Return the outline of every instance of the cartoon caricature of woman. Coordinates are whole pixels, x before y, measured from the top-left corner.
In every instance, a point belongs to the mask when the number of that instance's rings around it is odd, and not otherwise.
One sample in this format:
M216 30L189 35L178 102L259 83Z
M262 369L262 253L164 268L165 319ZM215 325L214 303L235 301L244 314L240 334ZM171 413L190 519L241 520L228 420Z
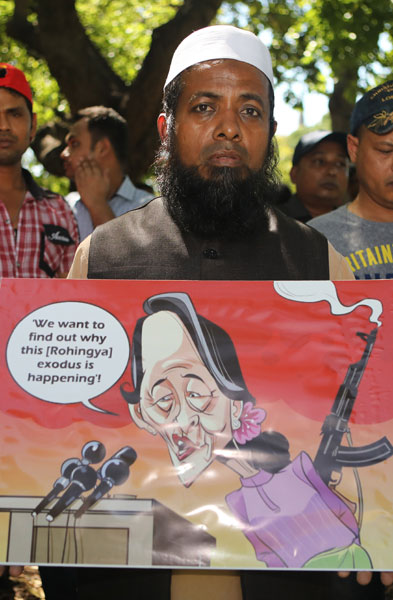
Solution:
M172 462L183 485L188 487L216 458L240 475L241 488L226 496L227 505L237 518L244 533L255 549L257 558L271 567L348 568L370 568L371 562L367 552L360 546L358 524L348 505L321 480L308 454L302 452L291 462L289 454L289 444L284 436L276 432L261 432L261 424L266 415L265 411L254 406L255 402L244 381L233 342L224 330L196 312L189 296L182 292L155 295L144 302L144 310L148 314L137 322L133 337L132 376L135 392L128 392L122 387L122 394L129 404L131 415L137 425L154 435L159 434L167 445Z

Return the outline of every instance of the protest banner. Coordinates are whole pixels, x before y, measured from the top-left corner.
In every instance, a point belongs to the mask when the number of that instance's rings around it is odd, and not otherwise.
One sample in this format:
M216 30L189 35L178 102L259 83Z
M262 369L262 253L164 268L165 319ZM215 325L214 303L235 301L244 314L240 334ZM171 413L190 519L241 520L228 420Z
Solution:
M391 394L393 320L391 281L336 282L88 281L2 279L0 291L1 456L0 501L0 564L73 564L242 569L255 568L393 570L393 488L390 481L393 465L393 404Z

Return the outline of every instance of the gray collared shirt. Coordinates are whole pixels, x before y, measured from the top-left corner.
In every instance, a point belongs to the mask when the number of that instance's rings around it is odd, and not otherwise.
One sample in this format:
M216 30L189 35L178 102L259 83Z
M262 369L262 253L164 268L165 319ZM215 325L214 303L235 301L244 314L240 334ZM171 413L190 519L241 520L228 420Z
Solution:
M131 210L141 207L154 197L151 193L135 187L128 176L125 177L121 185L114 195L109 201L109 205L116 217ZM67 202L72 210L77 221L81 241L93 232L94 228L89 212L82 200L79 193L76 191L68 194L66 197Z

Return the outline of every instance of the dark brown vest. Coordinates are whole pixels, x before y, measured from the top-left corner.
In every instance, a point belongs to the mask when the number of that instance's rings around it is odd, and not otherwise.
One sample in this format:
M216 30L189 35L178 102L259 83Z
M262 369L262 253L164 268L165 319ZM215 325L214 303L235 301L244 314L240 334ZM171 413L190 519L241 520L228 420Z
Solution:
M329 279L328 250L327 241L321 234L273 209L269 210L268 228L245 240L203 240L191 234L181 233L166 211L161 198L156 198L143 207L129 212L97 228L92 234L89 257L88 278L97 279L126 279L245 280L314 280Z

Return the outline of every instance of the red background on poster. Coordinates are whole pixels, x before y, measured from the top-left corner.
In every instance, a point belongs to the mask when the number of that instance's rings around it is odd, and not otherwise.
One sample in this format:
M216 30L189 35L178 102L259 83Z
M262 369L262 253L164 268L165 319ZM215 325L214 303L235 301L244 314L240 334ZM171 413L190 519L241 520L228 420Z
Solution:
M332 316L327 301L305 304L284 299L275 292L272 282L168 282L70 281L44 282L36 280L3 280L0 298L1 302L0 323L2 334L0 342L0 355L5 357L7 341L17 323L29 313L50 303L78 300L96 304L116 317L125 328L131 344L133 328L137 319L144 316L143 301L151 295L167 291L181 291L189 293L198 313L215 322L226 330L234 342L247 385L259 404L281 400L297 412L321 422L330 408L350 362L358 361L364 348L364 342L356 335L356 331L369 332L376 326L369 322L370 309L362 306L349 315ZM378 333L377 342L362 381L352 418L353 423L376 423L390 420L393 416L393 404L390 399L391 362L388 351L393 337L393 324L390 286L382 282L338 282L336 286L341 303L348 305L367 297L377 297L383 302L382 326ZM22 390L9 374L6 362L1 361L2 396L0 410L20 418L30 418L41 425L51 428L62 428L80 420L111 428L121 427L129 423L128 407L120 395L120 383L132 384L129 365L121 379L99 397L92 400L93 405L117 414L107 415L90 409L80 403L66 405L49 403L33 397Z

